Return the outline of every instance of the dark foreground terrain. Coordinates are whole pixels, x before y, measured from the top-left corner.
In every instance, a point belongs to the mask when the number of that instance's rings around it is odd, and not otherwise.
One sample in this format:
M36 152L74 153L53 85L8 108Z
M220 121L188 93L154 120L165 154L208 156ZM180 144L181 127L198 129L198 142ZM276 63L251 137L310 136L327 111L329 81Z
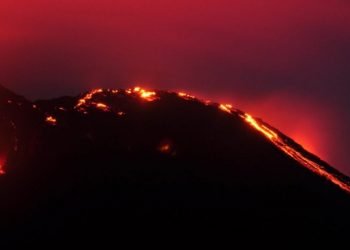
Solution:
M224 228L228 232L236 230L250 234L281 232L291 235L307 235L311 233L347 233L349 223L350 201L348 178L335 170L288 138L259 120L252 122L246 114L226 106L202 102L183 93L149 92L138 88L127 90L95 90L79 97L64 97L52 100L31 102L1 87L0 92L0 161L2 172L0 179L0 237L7 239L45 239L50 238L61 239L66 236L99 235L112 234L115 238L118 230L129 231L155 226L162 230L178 228L182 230L202 229L215 231Z

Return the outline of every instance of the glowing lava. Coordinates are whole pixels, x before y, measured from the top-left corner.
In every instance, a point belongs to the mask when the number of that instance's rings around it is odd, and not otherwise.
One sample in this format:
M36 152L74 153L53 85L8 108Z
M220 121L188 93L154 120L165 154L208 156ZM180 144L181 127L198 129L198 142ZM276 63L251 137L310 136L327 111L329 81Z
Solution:
M250 115L245 113L242 117L245 121L262 134L272 142L276 146L282 151L306 167L313 172L317 174L326 178L344 190L350 193L350 184L342 180L342 176L330 172L326 167L319 164L310 159L305 156L300 152L286 143L278 134L268 127L261 122L259 122Z
M110 95L125 94L129 95L134 94L141 98L143 100L149 101L150 102L159 99L156 92L154 91L149 91L140 87L136 87L132 89L128 89L124 91L123 90L107 89L100 89L102 88L92 90L86 94L81 98L80 98L74 108L79 111L85 114L87 114L87 110L85 109L93 107L100 110L105 112L109 112L112 111L111 107L106 104L101 102L95 101L95 97L98 95L106 96ZM125 114L124 112L116 112L118 113L116 114L121 116Z
M196 99L196 97L192 95L190 95L186 93L182 92L178 92L178 96L182 98L187 100Z
M271 140L273 141L278 139L278 135L270 129L263 125L260 125L251 115L247 114L246 113L243 117L247 123L248 123L257 130L263 134Z
M139 94L139 96L143 99L147 100L148 101L153 101L157 99L158 99L156 93L157 92L152 91L148 91L140 87L135 87L133 90L133 92Z
M106 112L110 110L108 106L106 104L102 103L96 103L96 108L97 108L101 110Z
M219 107L221 110L230 114L231 114L232 110L231 112L232 106L233 105L227 104L220 104Z
M284 153L298 162L311 171L327 179L344 190L350 193L350 184L342 174L333 169L325 163L315 161L306 151L302 150L297 146L291 142L291 140L261 120L255 118L248 114L235 109L229 104L216 104L209 101L202 101L189 94L182 92L176 94L181 98L187 100L195 100L200 102L207 106L209 105L217 108L229 115L235 116L241 119L262 135ZM126 114L119 110L113 110L108 104L98 101L99 96L95 95L109 96L112 95L131 95L150 102L154 101L160 98L157 92L144 89L140 87L124 90L94 89L78 100L78 101L74 108L77 111L87 114L87 108L92 108L101 110L105 112L115 112L117 116L122 116ZM170 153L173 151L170 143L164 143L159 146L158 150L163 153ZM57 119L51 115L46 117L46 122L52 125L57 125ZM0 158L0 174L4 173L3 167L5 163L4 159ZM59 110L66 110L63 108L59 108ZM13 103L10 99L8 103Z
M244 121L274 144L280 150L307 168L311 171L327 179L342 189L350 193L350 183L344 179L341 173L338 173L327 166L324 166L310 159L309 157L305 156L305 153L300 152L292 146L288 144L288 142L280 136L278 131L273 130L269 125L261 121L257 120L250 115L234 109L233 110L232 105L228 104L219 104L218 107L221 110L226 113L240 117ZM179 92L178 95L180 97L187 100L192 99L196 98L183 92ZM211 101L202 101L202 103L206 105L211 104Z
M79 108L84 105L93 98L95 94L100 93L104 92L103 91L103 89L95 89L86 94L83 98L79 99L79 100L76 106L75 107L75 108Z
M51 125L56 125L57 123L57 119L55 117L51 116L47 116L46 118L46 122L50 124Z

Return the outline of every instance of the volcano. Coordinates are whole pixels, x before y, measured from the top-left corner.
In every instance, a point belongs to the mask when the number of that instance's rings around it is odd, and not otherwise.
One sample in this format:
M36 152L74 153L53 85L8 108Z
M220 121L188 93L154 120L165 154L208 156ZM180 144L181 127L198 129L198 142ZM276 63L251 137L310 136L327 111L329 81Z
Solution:
M212 228L227 226L232 228L279 231L293 231L306 235L312 232L342 232L349 226L350 192L350 181L347 177L282 133L265 122L229 105L200 100L188 94L164 91L150 91L136 87L131 89L96 89L75 97L66 97L32 102L4 88L0 88L0 171L0 236L9 239L20 237L35 238L56 238L71 234L101 233L104 229L147 223L161 225L166 228L182 225L193 227L206 226Z

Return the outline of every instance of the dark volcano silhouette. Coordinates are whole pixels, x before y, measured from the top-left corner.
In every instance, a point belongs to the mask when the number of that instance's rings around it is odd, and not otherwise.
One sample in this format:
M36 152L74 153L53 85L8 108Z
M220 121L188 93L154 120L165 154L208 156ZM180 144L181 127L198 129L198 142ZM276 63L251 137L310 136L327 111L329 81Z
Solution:
M348 228L350 202L348 178L315 156L307 152L298 144L264 122L228 106L200 101L186 94L161 91L149 92L139 88L127 90L95 90L81 96L31 102L4 89L0 89L1 135L3 139L0 145L3 173L0 177L0 235L9 239L21 237L34 238L60 237L71 234L83 235L89 233L98 234L107 230L145 223L161 225L163 229L176 226L217 228L226 226L242 230L293 231L303 234L314 232L341 232Z

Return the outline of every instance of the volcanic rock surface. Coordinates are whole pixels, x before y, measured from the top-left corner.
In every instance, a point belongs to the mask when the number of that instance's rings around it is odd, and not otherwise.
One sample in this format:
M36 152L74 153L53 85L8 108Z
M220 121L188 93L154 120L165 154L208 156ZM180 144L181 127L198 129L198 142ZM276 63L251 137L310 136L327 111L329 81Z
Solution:
M108 227L119 227L149 223L160 225L165 228L183 225L195 227L206 226L213 228L227 226L232 228L262 230L295 230L302 235L317 231L330 232L343 232L349 224L350 199L348 178L266 123L230 106L199 100L187 94L162 91L148 91L137 87L125 90L97 89L76 97L66 97L32 102L4 88L0 88L0 201L0 236L9 239L18 237L37 238L59 237L71 234L99 233Z

